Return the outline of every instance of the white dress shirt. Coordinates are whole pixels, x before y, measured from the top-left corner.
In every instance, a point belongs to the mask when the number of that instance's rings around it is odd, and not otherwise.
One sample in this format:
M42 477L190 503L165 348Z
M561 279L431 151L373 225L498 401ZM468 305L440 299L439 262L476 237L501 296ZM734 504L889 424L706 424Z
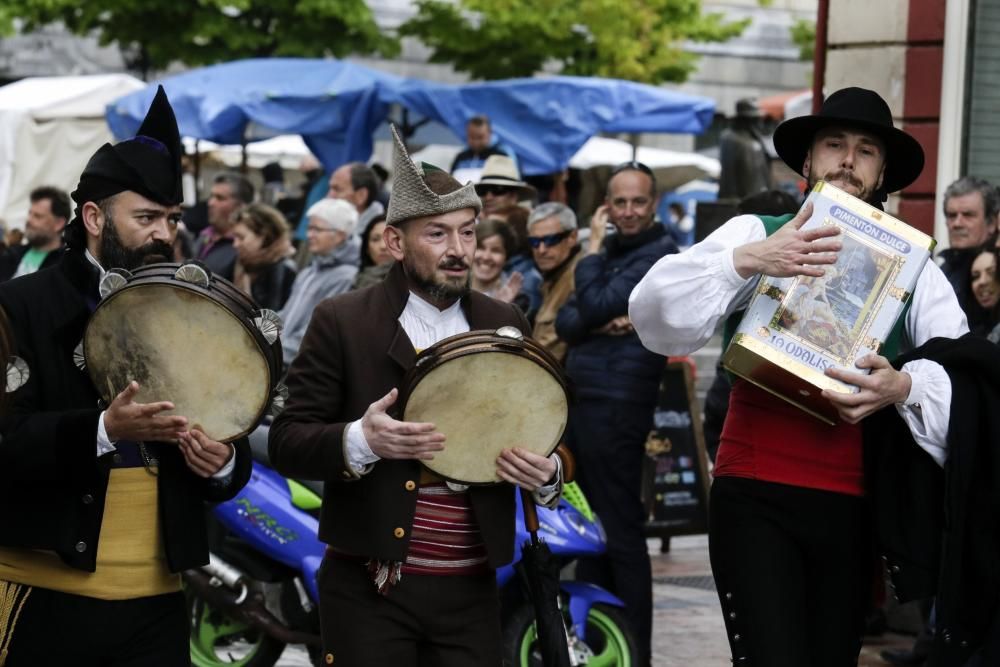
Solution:
M643 344L649 349L664 355L688 354L702 347L726 318L746 307L757 285L759 274L747 279L740 277L734 266L735 248L767 238L765 229L758 216L742 215L730 220L704 240L683 253L670 255L659 260L633 290L629 302L629 316ZM951 398L950 378L938 363L927 360L913 360L901 368L910 375L912 382L909 397L896 407L910 429L916 442L941 465L945 462ZM904 344L909 350L935 337L956 338L968 332L967 321L947 280L936 264L928 260L918 279L905 323Z

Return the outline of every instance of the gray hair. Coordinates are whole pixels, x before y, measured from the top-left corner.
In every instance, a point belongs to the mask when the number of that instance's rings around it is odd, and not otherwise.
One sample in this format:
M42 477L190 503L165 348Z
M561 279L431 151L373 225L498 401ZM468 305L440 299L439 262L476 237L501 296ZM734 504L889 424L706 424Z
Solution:
M965 176L951 183L945 190L943 201L945 208L950 198L963 196L978 191L982 197L984 216L988 224L1000 211L1000 190L986 180L972 176Z
M562 231L572 231L578 228L577 218L574 212L564 204L556 202L546 202L533 209L528 219L527 224L528 231L535 224L551 217L557 217Z
M215 176L213 180L213 184L224 184L228 186L233 196L244 204L249 204L253 202L255 193L254 186L247 178L240 174L232 172L224 172Z
M324 198L313 204L306 213L307 218L317 217L335 230L340 231L349 236L353 235L359 216L355 207L347 201L338 199Z

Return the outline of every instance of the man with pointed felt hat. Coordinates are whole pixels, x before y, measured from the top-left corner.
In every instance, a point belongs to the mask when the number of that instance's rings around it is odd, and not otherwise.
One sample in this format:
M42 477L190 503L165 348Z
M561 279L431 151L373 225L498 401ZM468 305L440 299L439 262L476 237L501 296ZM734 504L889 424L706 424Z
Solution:
M492 155L486 159L479 181L475 185L475 190L482 200L483 214L487 216L501 210L506 207L515 205L522 200L531 200L537 197L537 192L535 188L522 180L513 159L505 155Z
M182 149L174 114L161 86L136 136L116 144L105 144L90 159L73 194L76 215L65 231L68 249L57 265L0 286L0 304L9 316L19 354L30 370L29 380L16 394L0 428L0 516L5 527L0 536L0 653L3 667L54 665L186 667L190 664L189 623L179 572L208 563L203 502L231 499L249 478L250 456L245 440L234 445L213 441L179 415L167 416L171 403L140 404L133 401L139 386L134 381L106 406L85 370L74 363L74 353L99 298L98 283L110 268L132 269L151 261L169 261L180 215Z
M830 370L826 374L860 387L856 394L824 394L838 409L842 422L831 427L744 380L735 380L716 461L710 506L710 554L734 661L754 665L849 665L857 662L872 577L869 513L865 498L869 477L863 465L861 421L888 406L901 417L900 431L912 434L915 451L940 465L945 460L951 406L949 376L940 363L923 358L896 367L888 361L900 350L884 350L885 356L870 355L857 363L869 376ZM738 322L760 276L822 276L843 247L835 225L801 231L812 210L808 204L798 214L780 217L738 216L686 252L663 258L631 293L629 313L644 345L667 356L687 354L705 344L724 321ZM773 138L779 156L811 185L823 179L880 209L888 193L907 187L920 175L925 157L918 141L894 126L889 107L875 91L849 87L831 94L818 114L791 119L778 126ZM898 325L904 346L915 348L936 337L957 338L968 332L965 317L940 269L929 260L919 277L908 312Z
M461 185L445 171L426 165L414 165L394 128L394 188L388 207L385 242L396 263L382 283L324 301L316 309L288 375L289 400L270 430L269 454L277 470L287 476L327 480L318 537L329 545L319 577L321 624L325 662L340 665L500 665L500 619L494 570L513 559L514 484L534 491L537 502L556 503L561 486L558 457L542 457L512 446L496 460L497 473L507 484L465 487L448 484L420 465L448 445L432 424L400 422L394 405L405 374L414 366L417 352L445 338L468 331L513 326L527 333L528 323L517 308L469 289L469 271L476 245L475 226L481 203L472 185Z

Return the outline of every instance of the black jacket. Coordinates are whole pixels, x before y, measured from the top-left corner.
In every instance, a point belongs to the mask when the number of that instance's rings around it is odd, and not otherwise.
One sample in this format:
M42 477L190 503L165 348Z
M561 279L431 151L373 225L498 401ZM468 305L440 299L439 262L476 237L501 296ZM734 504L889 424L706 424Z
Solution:
M96 444L98 418L104 406L86 371L74 364L74 350L81 341L96 297L97 272L80 251L68 251L56 266L0 285L0 304L10 319L16 343L16 353L28 363L31 379L13 395L8 413L0 421L0 545L54 551L71 567L94 572L112 453L98 458ZM248 482L251 466L249 449L245 439L236 443L236 468L226 485L194 475L186 466L180 452L172 445L161 445L158 490L167 560L171 570L175 572L205 564L208 559L203 500L219 501L233 497Z
M894 408L886 409L865 421L866 482L873 505L877 540L891 574L896 595L902 601L937 595L937 637L931 665L946 667L965 665L978 649L982 665L1000 665L1000 589L1000 375L1000 348L972 334L956 340L937 338L893 362L896 367L916 358L930 359L942 365L951 380L952 392L948 439L948 458L943 470L916 444Z
M251 286L251 297L259 307L277 311L283 308L289 297L297 273L291 260L281 261L266 267L257 275Z
M0 253L0 282L4 282L12 278L16 273L21 261L30 248L28 245L20 245L7 248ZM51 267L57 263L63 254L64 247L61 247L48 253L40 265L39 270Z
M560 310L556 319L556 332L569 346L566 361L566 371L578 398L603 400L607 399L652 405L656 402L664 365L664 357L646 349L635 332L619 336L600 334L593 332L616 317L627 315L629 296L636 285L656 262L665 255L677 252L677 248L662 225L654 222L652 226L636 235L627 237L616 234L606 238L601 252L584 257L577 264L575 270L575 292Z

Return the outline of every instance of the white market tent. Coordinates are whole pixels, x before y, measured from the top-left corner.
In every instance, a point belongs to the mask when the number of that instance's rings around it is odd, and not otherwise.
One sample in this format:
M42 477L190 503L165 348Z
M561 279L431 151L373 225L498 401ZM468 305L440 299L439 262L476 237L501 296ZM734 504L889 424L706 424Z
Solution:
M0 87L0 217L10 227L23 228L29 205L29 192L40 185L53 185L72 192L89 157L104 143L113 140L105 118L106 104L147 85L138 79L124 74L53 77L31 77Z
M672 190L692 180L704 178L718 178L721 170L720 163L717 159L691 152L681 152L644 146L635 149L627 142L617 139L595 136L589 139L569 161L569 168L584 170L602 167L611 167L636 159L654 170L659 188L663 191ZM461 150L461 146L432 144L411 155L415 162L423 161L446 168Z
M579 169L588 169L605 166L612 167L634 159L651 168L656 175L658 187L662 191L672 190L695 179L708 178L718 178L721 170L720 162L716 159L691 152L681 152L644 146L639 146L636 150L629 142L598 136L590 138L570 160L569 167Z
M235 169L242 165L244 150L246 154L246 163L249 168L260 169L270 162L277 162L285 169L298 169L303 159L312 155L301 136L297 135L278 135L267 139L248 143L245 147L238 145L221 145L205 140L196 141L188 137L183 138L186 153L192 155L196 152L203 156L212 156L228 167Z

